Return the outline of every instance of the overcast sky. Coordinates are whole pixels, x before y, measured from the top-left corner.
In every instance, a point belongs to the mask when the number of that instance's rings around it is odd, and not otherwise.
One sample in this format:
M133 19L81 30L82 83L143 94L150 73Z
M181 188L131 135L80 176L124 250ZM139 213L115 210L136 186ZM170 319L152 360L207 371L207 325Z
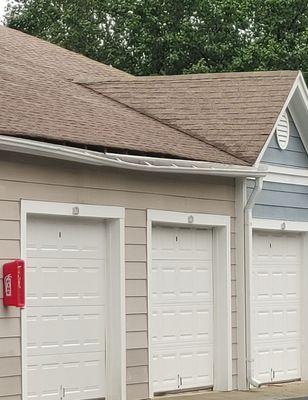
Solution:
M3 16L4 10L4 8L7 3L7 0L0 0L0 19L1 21Z

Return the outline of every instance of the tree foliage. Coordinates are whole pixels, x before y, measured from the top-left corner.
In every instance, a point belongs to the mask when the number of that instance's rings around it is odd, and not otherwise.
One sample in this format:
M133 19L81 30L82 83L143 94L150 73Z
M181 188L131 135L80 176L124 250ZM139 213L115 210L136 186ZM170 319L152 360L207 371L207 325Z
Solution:
M308 70L308 1L304 0L18 0L8 4L6 16L6 25L50 41L99 61L104 62L136 75L165 74L270 69L299 69Z

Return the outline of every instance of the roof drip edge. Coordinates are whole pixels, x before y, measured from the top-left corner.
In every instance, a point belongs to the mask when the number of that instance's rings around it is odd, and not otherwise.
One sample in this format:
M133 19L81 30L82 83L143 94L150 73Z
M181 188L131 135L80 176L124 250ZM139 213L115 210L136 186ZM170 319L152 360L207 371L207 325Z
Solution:
M190 174L209 175L236 177L261 177L266 175L267 168L263 166L254 167L224 164L200 161L194 161L153 157L126 155L114 153L102 153L88 150L73 148L66 146L35 141L36 140L25 139L0 135L0 148L1 150L33 155L76 162L84 164L119 168L138 171Z

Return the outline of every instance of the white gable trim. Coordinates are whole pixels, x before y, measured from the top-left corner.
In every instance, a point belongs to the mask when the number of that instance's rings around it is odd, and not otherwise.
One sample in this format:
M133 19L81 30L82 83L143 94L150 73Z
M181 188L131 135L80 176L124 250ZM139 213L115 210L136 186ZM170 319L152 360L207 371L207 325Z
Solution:
M303 132L307 131L308 121L308 90L303 76L301 72L299 72L296 78L285 103L268 138L261 151L254 165L255 167L259 166L271 140L276 131L277 125L280 119L283 114L288 108L301 137L302 141L307 152L308 152L308 133L304 138ZM300 113L297 109L300 105L302 109ZM300 121L304 119L304 123ZM303 118L302 114L306 116Z
M307 153L308 153L308 90L304 78L302 74L300 74L299 79L299 84L289 105L289 110L293 119L302 141Z

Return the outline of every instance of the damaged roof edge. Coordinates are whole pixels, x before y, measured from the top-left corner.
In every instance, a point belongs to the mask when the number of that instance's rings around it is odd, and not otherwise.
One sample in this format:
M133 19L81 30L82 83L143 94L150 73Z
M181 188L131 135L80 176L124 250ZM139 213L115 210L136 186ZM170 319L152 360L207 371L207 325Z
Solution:
M258 167L241 166L200 161L194 161L151 157L119 154L115 153L103 153L60 145L43 142L39 142L34 140L11 137L0 135L0 150L15 152L26 154L70 161L91 165L111 167L140 171L189 174L209 175L231 177L265 177L267 168L262 165Z

